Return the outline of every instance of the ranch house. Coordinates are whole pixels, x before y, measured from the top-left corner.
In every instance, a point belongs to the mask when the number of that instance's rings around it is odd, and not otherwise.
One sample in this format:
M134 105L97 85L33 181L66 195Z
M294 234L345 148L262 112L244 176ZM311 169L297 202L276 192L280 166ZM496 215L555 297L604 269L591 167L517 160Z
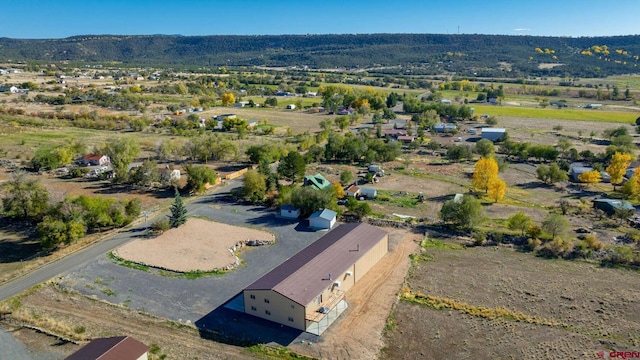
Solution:
M347 307L346 295L351 287L364 276L388 252L389 236L387 232L371 225L363 223L349 223L337 227L287 260L243 290L244 312L249 314L297 329L320 335Z

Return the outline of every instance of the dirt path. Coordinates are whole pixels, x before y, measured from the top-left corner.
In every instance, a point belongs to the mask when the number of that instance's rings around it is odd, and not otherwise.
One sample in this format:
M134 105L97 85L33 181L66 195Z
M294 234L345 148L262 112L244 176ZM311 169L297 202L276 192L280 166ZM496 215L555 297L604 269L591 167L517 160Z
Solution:
M391 237L391 251L377 264L345 295L349 307L339 320L322 335L322 341L311 345L293 344L289 347L296 352L323 359L373 359L377 357L380 350L384 345L382 333L393 304L410 266L409 254L417 250L417 243L422 239L421 235L408 232L403 232L393 229L385 229L392 232Z

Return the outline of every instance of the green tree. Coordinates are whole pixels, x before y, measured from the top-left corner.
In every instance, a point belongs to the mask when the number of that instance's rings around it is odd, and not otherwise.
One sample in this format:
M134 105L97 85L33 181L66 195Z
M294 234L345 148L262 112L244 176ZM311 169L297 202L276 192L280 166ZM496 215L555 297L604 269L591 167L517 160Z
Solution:
M482 157L489 157L493 156L495 152L495 148L494 144L491 140L485 139L481 139L476 143L475 148L475 152L481 156Z
M132 175L130 177L129 181L133 184L146 187L152 185L160 180L160 176L157 163L149 160L145 160L140 166L136 168Z
M72 221L66 222L45 216L45 219L37 225L37 231L39 235L39 241L42 247L46 249L51 249L63 244L70 244L81 238L85 235L84 225L78 221Z
M460 145L452 145L447 148L447 152L446 155L447 159L451 160L452 161L459 161L463 159L468 159L472 158L472 153L469 147Z
M258 203L263 201L267 189L267 185L265 180L265 176L261 174L254 170L249 170L245 175L243 181L243 194L245 199L250 201L253 203Z
M174 201L171 207L171 213L169 216L169 223L171 228L176 228L186 223L187 219L187 210L180 195L177 190L174 199Z
M205 166L185 165L185 171L187 174L187 181L186 188L191 191L195 193L200 193L204 191L207 184L214 184L217 178L216 172L210 168Z
M342 185L346 185L352 182L353 178L354 177L352 172L348 169L345 169L341 172L340 177L340 182Z
M453 225L454 226L466 229L472 229L483 221L484 221L485 217L480 201L474 197L469 195L464 195L462 201L449 200L444 203L440 213L440 218L444 221Z
M283 158L282 158L278 166L278 171L279 175L290 181L295 182L299 181L305 174L306 167L306 163L303 156L299 152L295 151L291 151Z
M3 209L6 214L12 217L26 219L32 219L36 220L41 219L48 210L49 193L40 183L37 179L29 178L25 172L17 171L12 174L10 179L2 184L1 188L4 196L2 200Z
M547 184L553 184L559 182L568 180L568 176L566 172L559 168L558 164L554 162L549 166L543 164L539 165L536 170L537 178Z
M523 236L533 223L532 219L521 211L519 211L508 218L507 223L509 229L514 230L519 230Z
M140 152L140 144L134 137L117 137L109 139L102 149L102 153L106 154L111 159L111 165L113 168L115 173L114 182L119 183L127 182L129 177L129 166L134 160Z
M545 218L542 223L542 229L551 235L553 240L557 236L562 235L567 229L569 224L567 220L563 216L559 214L549 213Z
M323 190L315 190L310 187L299 187L294 189L291 195L291 201L292 205L300 209L301 217L306 218L314 212L326 208L335 208L337 199L332 186Z

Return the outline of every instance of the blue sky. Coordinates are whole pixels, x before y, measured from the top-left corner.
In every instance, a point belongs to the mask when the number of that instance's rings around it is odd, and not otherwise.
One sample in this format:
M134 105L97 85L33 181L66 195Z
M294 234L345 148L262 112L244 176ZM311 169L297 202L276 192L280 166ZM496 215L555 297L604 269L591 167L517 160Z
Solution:
M640 0L496 0L490 1L474 0L404 1L360 0L279 1L259 0L187 0L181 1L147 0L12 0L2 2L0 37L23 38L59 38L77 35L97 34L134 35L159 34L208 35L390 33L486 34L561 36L603 36L640 34Z

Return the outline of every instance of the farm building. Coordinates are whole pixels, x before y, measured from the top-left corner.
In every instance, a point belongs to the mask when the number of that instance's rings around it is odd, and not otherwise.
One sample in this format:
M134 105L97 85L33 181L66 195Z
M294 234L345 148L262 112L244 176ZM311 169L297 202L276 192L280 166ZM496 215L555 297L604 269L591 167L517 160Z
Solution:
M332 186L331 184L322 174L318 173L319 174L305 176L303 182L303 186L310 186L315 189L318 190L322 190Z
M325 235L247 287L243 290L244 312L265 319L297 329L320 335L347 307L345 293L371 269L388 251L389 237L387 232L365 223L349 223L340 226Z
M331 229L335 225L337 213L334 211L326 209L314 212L308 219L309 221L309 226L316 229Z
M572 181L576 182L580 182L579 177L581 175L586 172L592 171L595 170L591 167L585 166L572 166L570 169L570 177Z
M404 143L412 143L415 139L415 137L413 136L406 135L404 136L399 136L398 135L397 140Z
M120 337L100 338L93 340L73 354L64 360L91 360L95 359L108 360L147 360L150 347L128 336L118 336Z
M502 128L482 128L481 131L481 138L483 139L487 139L493 141L498 141L502 139L506 132L506 129Z
M407 131L403 129L387 129L383 131L383 136L387 137L388 136L395 139L396 138L399 136L403 136L407 135Z
M179 169L174 169L167 165L167 166L159 168L158 170L160 178L165 181L171 182L178 181L181 179L181 173Z
M375 189L367 188L362 188L360 194L362 196L368 199L375 199L377 195L377 191Z
M280 209L280 216L284 218L297 219L300 215L300 210L297 208L291 205L282 205Z
M598 103L590 103L585 105L585 108L590 109L597 109L602 108L603 105Z
M350 186L345 190L345 195L349 197L357 197L360 195L361 189L357 186L354 184Z
M599 209L603 211L609 215L613 215L616 211L616 210L621 211L631 211L635 212L634 206L630 203L624 200L612 199L593 199L594 208Z

